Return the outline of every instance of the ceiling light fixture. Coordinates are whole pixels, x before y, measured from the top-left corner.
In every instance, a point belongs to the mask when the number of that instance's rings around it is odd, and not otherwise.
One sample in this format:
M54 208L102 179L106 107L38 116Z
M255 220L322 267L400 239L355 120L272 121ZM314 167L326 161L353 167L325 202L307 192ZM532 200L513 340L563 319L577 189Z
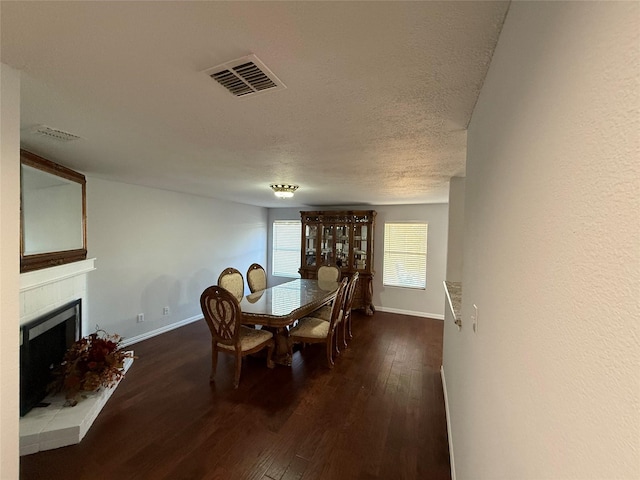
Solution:
M294 192L299 188L298 185L278 184L274 184L270 185L273 190L276 197L281 198L290 198L294 196Z

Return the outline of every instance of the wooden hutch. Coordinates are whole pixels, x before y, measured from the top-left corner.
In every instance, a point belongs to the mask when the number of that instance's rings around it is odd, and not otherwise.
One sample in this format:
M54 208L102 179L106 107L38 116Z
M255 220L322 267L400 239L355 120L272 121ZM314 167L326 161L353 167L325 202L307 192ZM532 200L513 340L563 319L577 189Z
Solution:
M336 265L342 272L341 278L349 277L359 271L359 279L354 301L353 308L363 309L367 315L372 315L375 310L372 301L372 284L374 273L373 266L375 211L301 211L302 231L301 262L299 273L303 279L317 279L317 268L322 265Z

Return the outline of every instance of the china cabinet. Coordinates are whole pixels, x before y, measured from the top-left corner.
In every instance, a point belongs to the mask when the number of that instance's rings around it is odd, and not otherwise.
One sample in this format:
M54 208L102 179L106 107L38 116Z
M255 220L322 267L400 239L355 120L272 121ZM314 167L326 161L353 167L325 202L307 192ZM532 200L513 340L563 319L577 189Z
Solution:
M299 271L302 279L317 279L317 269L322 265L335 265L341 270L341 278L350 277L354 272L359 272L359 278L353 308L363 309L367 315L372 315L375 311L372 301L372 282L374 274L373 265L373 246L376 211L301 211L302 232L301 263Z

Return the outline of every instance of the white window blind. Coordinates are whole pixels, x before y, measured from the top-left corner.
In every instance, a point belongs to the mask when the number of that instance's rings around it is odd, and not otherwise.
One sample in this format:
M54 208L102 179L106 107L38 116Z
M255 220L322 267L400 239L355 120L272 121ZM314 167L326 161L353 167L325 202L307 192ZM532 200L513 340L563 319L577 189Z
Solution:
M282 221L277 219L273 224L273 232L272 275L277 276L295 278L299 278L298 270L300 266L301 230L301 221L289 220Z
M427 234L428 225L424 223L386 223L384 231L383 285L421 289L426 289Z

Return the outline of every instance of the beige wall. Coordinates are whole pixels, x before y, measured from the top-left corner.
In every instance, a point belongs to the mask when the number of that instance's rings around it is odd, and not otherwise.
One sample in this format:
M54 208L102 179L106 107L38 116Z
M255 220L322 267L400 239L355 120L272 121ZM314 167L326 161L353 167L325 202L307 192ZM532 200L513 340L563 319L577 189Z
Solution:
M19 73L6 65L0 64L0 245L0 479L18 479L18 465L19 371L18 339L19 325L19 304L18 300L19 284L19 204L20 168L19 154L20 94L20 80Z
M638 190L640 174L639 29L640 2L513 2L469 128L466 180L463 285L463 327L459 333L451 321L445 323L444 362L457 480L638 479L640 474L640 231ZM479 307L477 335L470 328L473 303Z

